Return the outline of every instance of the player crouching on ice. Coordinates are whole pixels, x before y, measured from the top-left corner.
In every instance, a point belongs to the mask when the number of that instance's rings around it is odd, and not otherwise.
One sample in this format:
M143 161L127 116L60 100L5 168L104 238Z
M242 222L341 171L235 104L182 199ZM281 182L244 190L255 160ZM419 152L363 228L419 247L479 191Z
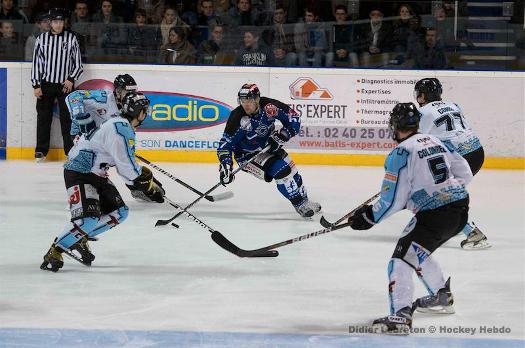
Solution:
M234 181L232 153L239 165L256 155L267 145L272 145L269 151L259 154L257 158L243 169L258 178L267 182L274 180L280 193L291 202L295 209L302 217L309 218L321 210L320 204L309 200L302 179L294 163L288 154L282 147L287 141L298 133L300 129L300 117L294 110L287 105L277 100L261 96L258 87L254 84L244 84L238 92L238 101L240 105L231 112L218 148L217 153L220 163L220 181L224 186ZM275 120L279 120L283 127L279 130L275 129Z
M358 210L349 220L354 230L366 230L402 209L408 208L416 214L403 231L388 265L390 315L373 321L373 327L377 332L395 334L408 334L412 324L412 315L414 310L431 313L454 313L453 298L450 288L450 277L446 282L438 264L431 254L444 243L461 231L468 219L469 197L465 187L471 180L473 176L467 161L450 146L444 143L432 135L418 133L419 120L421 115L413 103L398 103L390 114L389 126L394 139L398 144L385 159L385 172L380 200L372 206L367 205ZM429 295L418 299L412 304L413 289L414 285L412 279L414 271L428 290Z
M141 191L153 201L160 203L164 202L162 191L153 180L153 175L148 168L139 166L135 160L135 129L140 126L148 114L149 101L142 93L130 92L124 97L120 116L109 119L98 128L82 135L68 154L68 160L64 166L64 178L69 200L71 215L71 221L66 224L63 234L56 239L44 257L41 269L56 272L63 267L62 253L65 252L73 256L86 265L90 265L95 258L88 245L88 239L107 231L124 221L128 215L128 208L122 199L118 191L108 177L108 171L111 166L116 166L117 171L128 184Z

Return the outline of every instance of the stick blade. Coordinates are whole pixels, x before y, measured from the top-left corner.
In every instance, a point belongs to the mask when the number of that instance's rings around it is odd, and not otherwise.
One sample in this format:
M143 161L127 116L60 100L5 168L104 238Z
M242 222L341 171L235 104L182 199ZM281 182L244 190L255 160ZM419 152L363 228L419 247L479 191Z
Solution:
M231 242L218 231L214 231L211 235L212 240L222 248L227 251L239 257L244 257L242 250Z
M321 216L320 223L323 227L328 228L333 226L333 224L328 221L323 217L325 216Z
M229 199L233 197L234 196L233 192L229 191L215 195L206 195L205 198L206 199L209 201L214 202Z
M155 227L162 226L164 226L170 223L172 221L170 220L157 220L156 224L155 222Z
M253 255L249 256L250 257L275 257L279 256L279 252L276 250L268 250L268 251Z

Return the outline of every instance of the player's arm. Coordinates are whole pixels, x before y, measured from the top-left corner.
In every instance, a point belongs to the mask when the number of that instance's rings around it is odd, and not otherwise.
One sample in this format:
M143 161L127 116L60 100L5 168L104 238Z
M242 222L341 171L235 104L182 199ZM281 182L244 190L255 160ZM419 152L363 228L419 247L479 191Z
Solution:
M120 176L125 180L128 187L132 191L142 192L145 196L137 197L133 197L160 203L164 202L163 196L165 192L157 183L150 170L146 167L138 165L135 159L135 134L129 123L125 122L114 122L114 134L108 134L107 148L115 162L116 169Z
M451 144L447 142L443 142L443 143L450 153L449 152L450 170L452 174L453 174L455 178L461 181L465 186L469 184L473 177L471 169L468 163L454 148Z
M431 131L434 126L432 114L422 112L421 109L419 111L421 112L421 116L419 124L419 133L428 134L432 134Z
M278 108L277 118L281 123L289 136L288 140L293 137L299 133L300 129L301 122L299 114L292 108L288 105L277 100L273 100Z
M366 205L358 209L349 219L351 228L358 230L366 230L385 219L391 215L405 208L408 201L410 189L407 172L408 157L409 153L405 148L396 148L390 153L385 162L385 175L382 184L380 198L374 205Z
M409 153L404 147L398 147L390 153L385 162L385 175L382 182L380 199L373 205L373 214L374 222L378 223L397 212L401 210L405 209L409 198L410 188L408 177L408 163Z
M225 130L219 142L219 145L217 150L217 154L220 164L219 168L220 180L223 185L227 185L234 181L233 166L233 152L236 147L245 137L248 130L251 125L247 118L243 119L243 115L239 108L237 108L231 112L225 128Z
M89 113L86 113L84 105L84 99L87 93L88 95L90 91L82 90L78 90L69 94L65 99L66 104L70 113L72 122L71 126L70 135L75 136L83 133L87 133L97 127L95 122Z

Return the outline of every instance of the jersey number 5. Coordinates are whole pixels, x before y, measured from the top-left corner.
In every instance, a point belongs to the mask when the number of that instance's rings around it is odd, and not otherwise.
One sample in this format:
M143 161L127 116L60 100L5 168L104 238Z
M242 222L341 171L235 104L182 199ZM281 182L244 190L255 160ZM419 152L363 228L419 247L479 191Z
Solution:
M445 181L446 181L449 176L449 172L443 156L439 156L428 159L428 162L429 168L434 178L434 180L435 184L439 184Z

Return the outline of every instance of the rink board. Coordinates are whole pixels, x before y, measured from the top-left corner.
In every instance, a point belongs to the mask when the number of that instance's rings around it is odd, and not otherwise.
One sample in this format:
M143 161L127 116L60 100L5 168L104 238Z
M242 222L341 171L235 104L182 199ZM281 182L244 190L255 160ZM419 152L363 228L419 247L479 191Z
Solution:
M301 116L301 132L286 145L298 164L357 165L383 166L384 157L395 145L387 128L389 113L395 103L413 101L413 88L416 81L424 77L438 77L443 83L445 100L452 100L461 106L470 125L481 139L487 158L484 168L525 169L525 144L523 135L525 108L525 72L429 71L342 69L266 68L239 67L115 65L85 65L85 71L76 86L81 89L111 88L114 77L122 73L132 73L140 88L152 102L153 112L137 133L137 150L157 161L178 162L218 162L214 154L231 110L237 106L237 91L244 82L251 82L259 84L262 95L277 99L292 106ZM35 99L30 81L31 66L27 63L1 63L7 70L6 114L7 136L7 159L32 159L35 145L36 123ZM59 123L56 117L52 129L51 147L57 150L51 152L48 159L62 159Z

